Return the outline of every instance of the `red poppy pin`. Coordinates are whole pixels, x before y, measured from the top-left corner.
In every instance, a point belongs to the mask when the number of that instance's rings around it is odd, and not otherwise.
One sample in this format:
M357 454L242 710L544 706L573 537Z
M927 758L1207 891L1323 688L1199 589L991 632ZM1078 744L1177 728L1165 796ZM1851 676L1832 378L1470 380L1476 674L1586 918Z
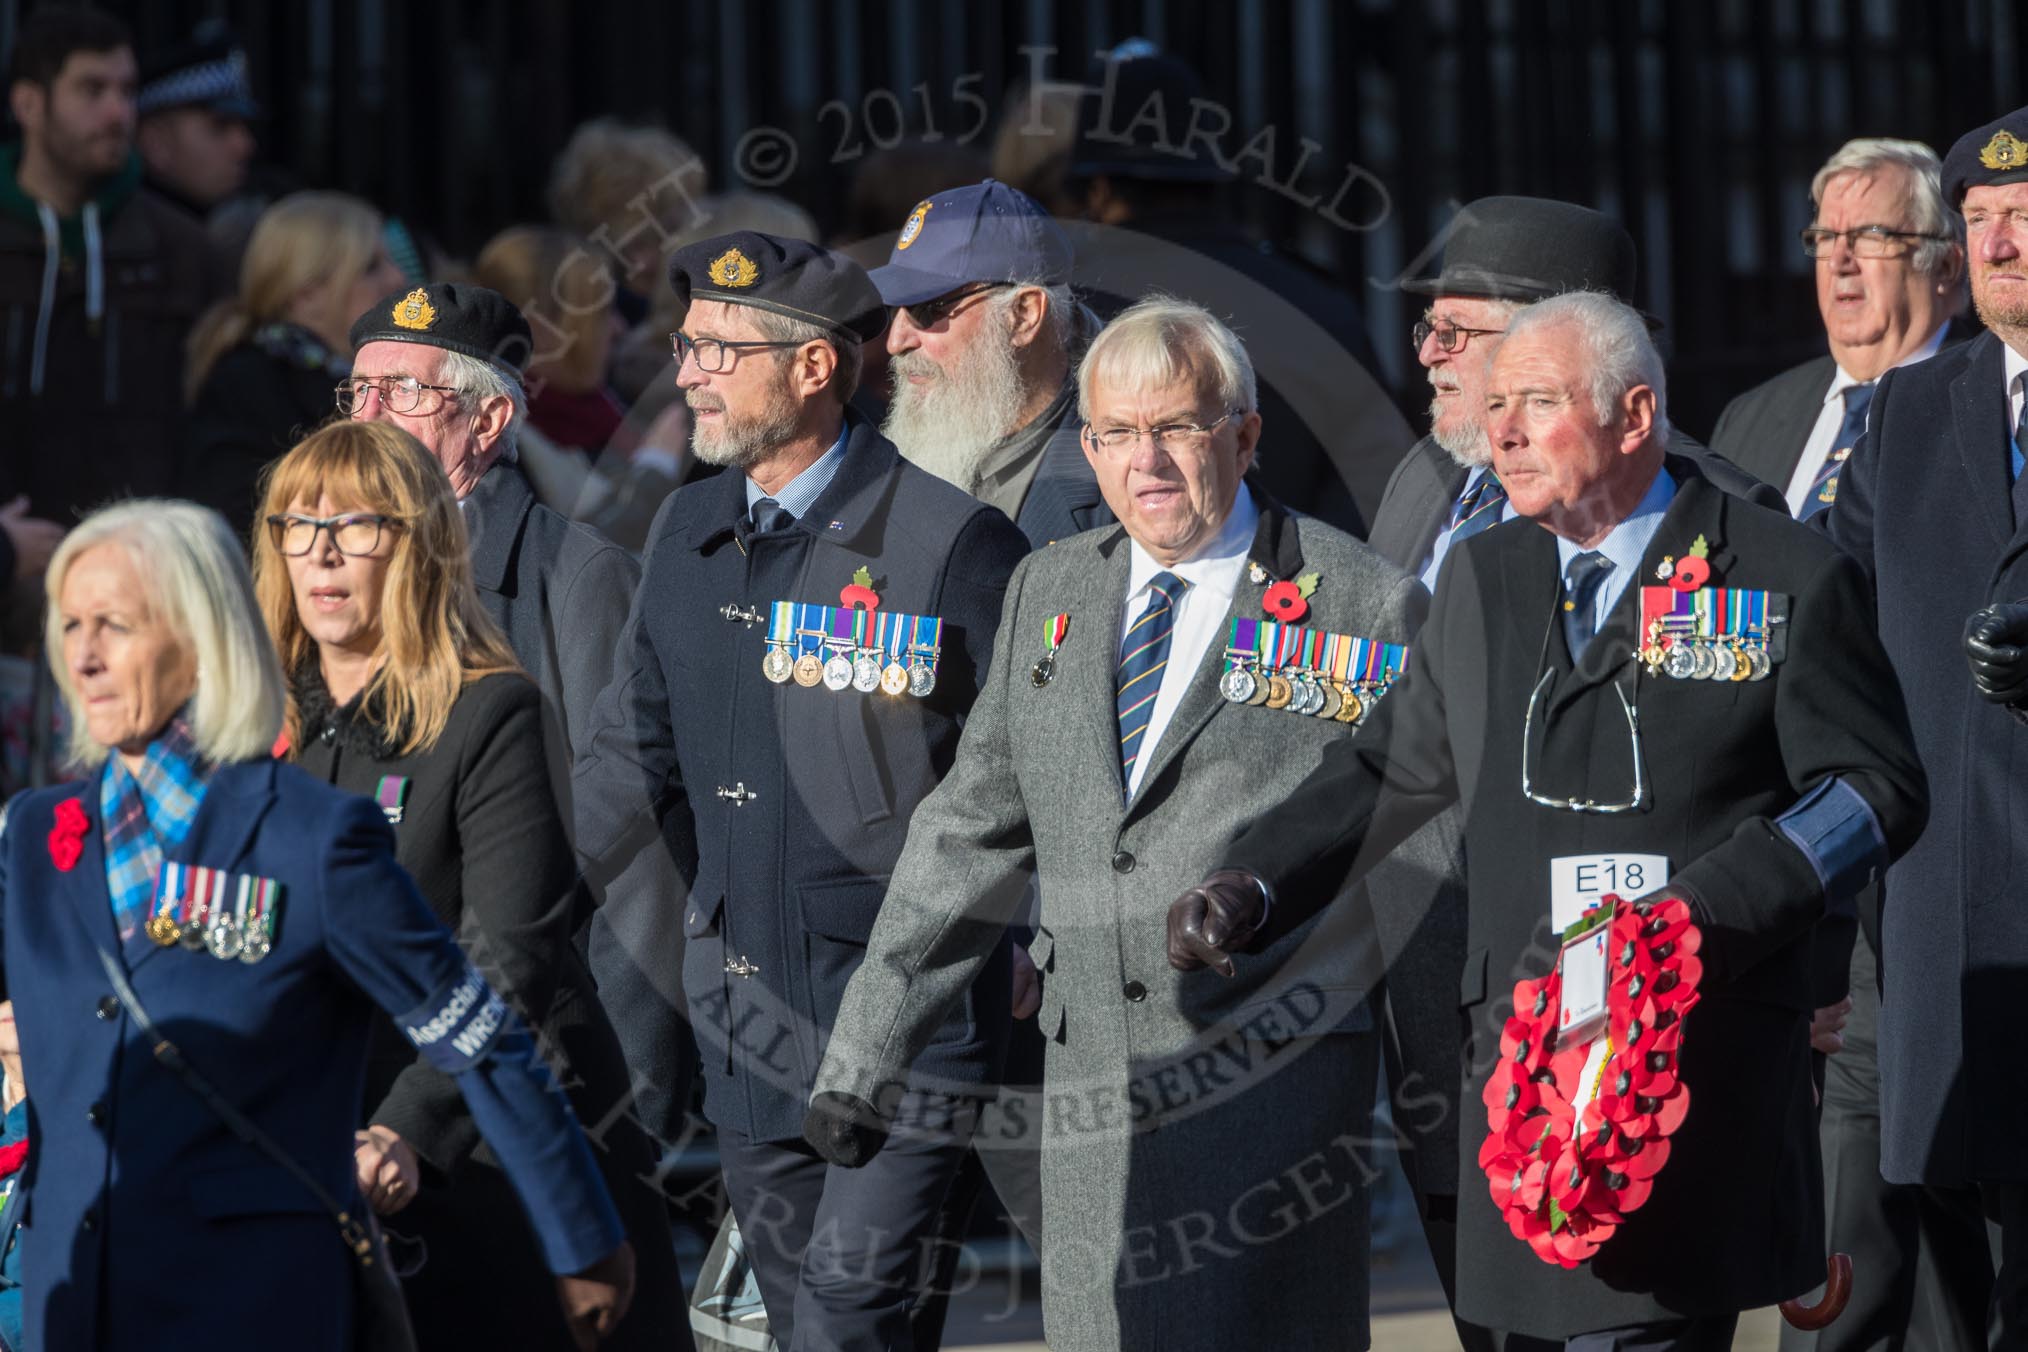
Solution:
M83 852L83 839L89 827L89 820L79 800L75 798L67 798L56 804L54 825L48 837L48 846L51 859L59 871L67 872L74 868Z
M1309 597L1314 593L1320 583L1320 574L1313 572L1301 575L1292 581L1288 580L1276 581L1267 587L1262 602L1265 612L1272 618L1286 622L1298 621L1307 614Z
M1706 585L1711 579L1711 569L1708 561L1709 547L1706 537L1700 534L1693 542L1687 555L1679 560L1665 556L1656 570L1657 577L1676 590L1682 592L1693 592Z
M875 610L880 606L880 599L869 571L864 565L853 574L851 583L840 590L840 605L846 609Z

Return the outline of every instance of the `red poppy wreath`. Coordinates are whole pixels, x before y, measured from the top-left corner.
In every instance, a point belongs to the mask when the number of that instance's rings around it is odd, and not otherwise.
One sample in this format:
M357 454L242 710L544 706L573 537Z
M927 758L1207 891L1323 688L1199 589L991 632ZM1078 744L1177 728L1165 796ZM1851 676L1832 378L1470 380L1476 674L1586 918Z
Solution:
M1610 894L1600 904L1612 908L1606 1024L1597 1040L1559 1047L1560 972L1515 984L1513 1016L1507 1020L1501 1041L1501 1060L1483 1091L1490 1132L1477 1157L1509 1228L1544 1261L1573 1269L1598 1251L1625 1218L1646 1203L1689 1106L1689 1092L1678 1076L1678 1057L1685 1016L1699 999L1701 934L1680 897L1636 904ZM1599 1039L1605 1040L1602 1060L1590 1055ZM1591 912L1572 931L1592 924Z

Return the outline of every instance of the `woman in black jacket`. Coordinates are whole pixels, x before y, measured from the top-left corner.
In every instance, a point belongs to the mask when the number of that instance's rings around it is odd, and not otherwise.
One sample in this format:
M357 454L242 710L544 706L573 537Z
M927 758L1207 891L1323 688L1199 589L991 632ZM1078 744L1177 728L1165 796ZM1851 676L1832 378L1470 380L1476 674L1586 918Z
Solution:
M348 421L322 428L276 465L266 489L254 556L257 596L293 686L286 736L298 764L317 777L377 800L395 827L398 859L477 966L521 1009L593 1139L640 1263L635 1306L606 1347L663 1349L689 1342L662 1194L645 1182L655 1163L648 1138L624 1111L630 1088L619 1045L572 942L583 894L545 766L542 699L476 598L462 520L442 469L412 437L386 425ZM423 1352L471 1347L571 1348L549 1290L533 1280L539 1258L527 1223L449 1079L420 1060L390 1024L378 1041L369 1071L358 1159L362 1189L398 1232L425 1240L426 1263L404 1286Z
M262 213L250 237L240 270L238 291L200 318L189 339L184 391L191 407L180 442L178 485L186 496L220 512L244 544L249 540L261 471L334 413L334 387L350 373L350 326L366 307L402 284L404 275L390 258L381 213L360 199L334 192L300 192L281 199Z

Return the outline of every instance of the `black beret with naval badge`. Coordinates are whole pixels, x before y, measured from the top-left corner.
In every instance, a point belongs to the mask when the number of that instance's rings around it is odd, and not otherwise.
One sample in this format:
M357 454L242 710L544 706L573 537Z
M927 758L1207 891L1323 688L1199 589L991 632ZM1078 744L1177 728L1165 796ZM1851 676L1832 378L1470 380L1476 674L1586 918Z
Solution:
M1961 209L1965 192L1971 187L2009 184L2028 180L2028 106L2016 110L1957 139L1942 163L1942 186L1945 202L1954 209Z
M740 231L699 241L672 252L669 275L678 306L684 313L696 299L755 307L830 330L841 337L863 342L877 338L885 329L888 316L882 297L864 268L845 256L807 242L753 231Z
M443 348L485 361L518 378L532 350L532 331L522 312L502 294L484 287L454 283L441 283L392 292L373 305L353 323L349 334L354 352L373 342L394 341Z

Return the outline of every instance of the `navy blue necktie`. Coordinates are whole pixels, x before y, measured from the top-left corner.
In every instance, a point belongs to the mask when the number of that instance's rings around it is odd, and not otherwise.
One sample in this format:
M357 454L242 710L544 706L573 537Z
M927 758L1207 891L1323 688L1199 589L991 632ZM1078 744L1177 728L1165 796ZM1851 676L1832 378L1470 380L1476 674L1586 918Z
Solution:
M785 529L797 519L777 501L769 497L763 497L753 502L748 515L735 523L735 534L743 550L746 541L756 534L763 534Z
M1453 546L1497 524L1501 519L1507 498L1506 490L1495 472L1489 466L1456 502L1449 525L1452 532L1451 542Z
M2013 476L2012 497L2015 526L2028 522L2028 474L2023 474L2024 464L2028 464L2028 398L2024 398L2022 416L2017 422L2010 454L2011 471Z
M1565 634L1573 665L1577 663L1598 629L1596 613L1598 595L1613 568L1612 561L1599 551L1589 551L1573 557L1565 572L1563 614Z
M1842 393L1845 411L1834 445L1819 468L1798 514L1798 519L1806 519L1829 507L1835 499L1839 474L1865 430L1867 415L1876 386L1872 382L1847 386Z
M1149 583L1149 604L1125 635L1117 677L1117 703L1123 788L1131 782L1132 770L1142 748L1169 655L1174 626L1175 603L1188 585L1171 572L1158 573Z

